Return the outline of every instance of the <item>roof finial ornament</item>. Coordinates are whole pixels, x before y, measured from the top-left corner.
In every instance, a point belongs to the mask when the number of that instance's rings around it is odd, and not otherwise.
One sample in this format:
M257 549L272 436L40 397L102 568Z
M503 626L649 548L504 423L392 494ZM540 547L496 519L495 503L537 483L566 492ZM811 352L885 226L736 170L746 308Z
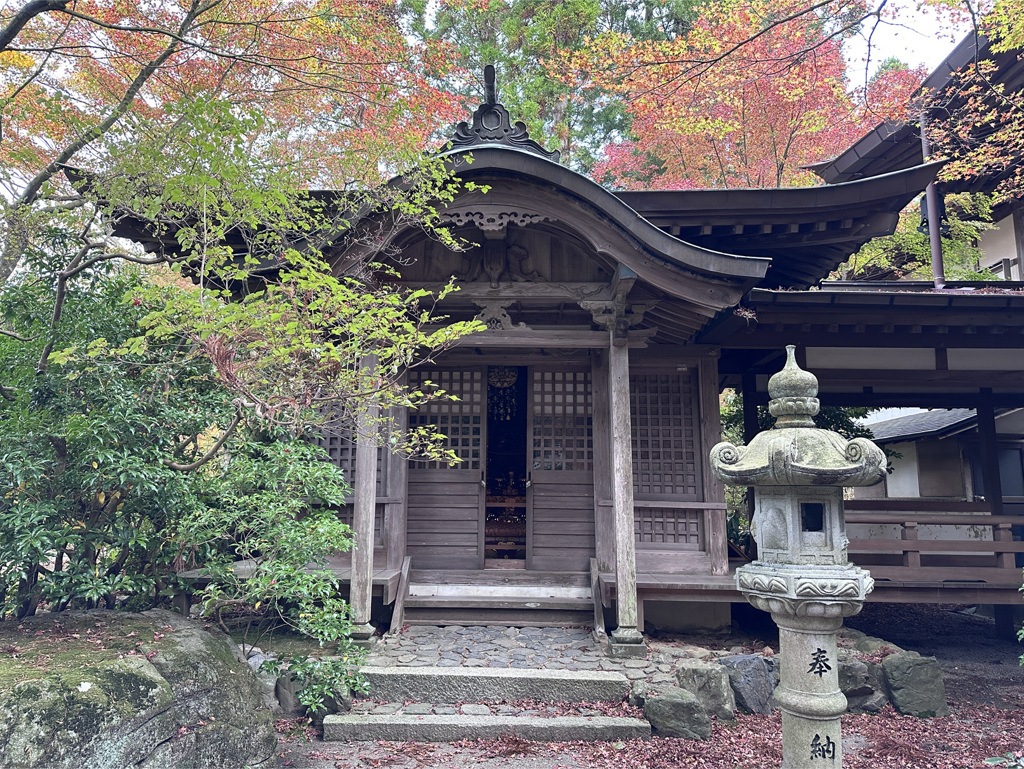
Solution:
M455 149L469 146L492 145L504 145L536 154L558 163L560 155L558 151L549 152L529 137L525 124L521 121L511 122L509 114L505 107L497 101L497 94L495 70L494 65L488 64L484 70L485 101L477 109L473 115L472 125L464 121L459 123L450 141L450 148Z
M495 69L492 64L487 64L484 69L485 104L492 106L497 105L497 93L496 86Z

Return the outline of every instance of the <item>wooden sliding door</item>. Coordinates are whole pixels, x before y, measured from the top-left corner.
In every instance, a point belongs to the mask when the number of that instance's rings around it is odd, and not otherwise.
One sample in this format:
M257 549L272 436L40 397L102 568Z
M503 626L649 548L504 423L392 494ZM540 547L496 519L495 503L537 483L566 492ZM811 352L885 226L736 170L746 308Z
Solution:
M553 367L533 366L531 376L528 470L530 474L528 493L527 568L537 570L568 571L586 571L595 549L594 525L593 442L593 402L590 367L588 363L582 366L563 364Z
M419 388L428 380L460 400L441 400L409 413L409 428L429 425L447 437L445 442L463 461L452 468L440 461L410 461L408 474L407 552L415 569L483 569L483 518L486 423L484 367L464 367L459 369L427 369L415 371L410 378L412 386Z

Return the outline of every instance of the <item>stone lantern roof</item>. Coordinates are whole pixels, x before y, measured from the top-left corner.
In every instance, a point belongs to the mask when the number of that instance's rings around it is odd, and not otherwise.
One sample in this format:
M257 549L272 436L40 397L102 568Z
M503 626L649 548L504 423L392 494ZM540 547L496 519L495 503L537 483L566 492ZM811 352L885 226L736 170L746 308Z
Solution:
M776 420L775 428L758 433L746 447L723 442L712 448L711 460L715 474L727 484L746 486L866 486L876 484L885 477L885 453L869 440L862 438L848 440L835 432L816 427L813 418L819 411L817 379L814 375L801 369L795 361L795 345L787 347L786 366L769 380L769 411Z

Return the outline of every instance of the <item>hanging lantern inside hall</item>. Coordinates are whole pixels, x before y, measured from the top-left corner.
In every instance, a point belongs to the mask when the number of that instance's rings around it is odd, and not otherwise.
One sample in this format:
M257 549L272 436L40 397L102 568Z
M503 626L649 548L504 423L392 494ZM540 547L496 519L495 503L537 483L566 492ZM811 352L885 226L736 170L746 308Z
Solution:
M516 391L514 386L518 378L518 372L516 367L500 366L494 366L488 368L488 382L489 386L488 399L488 413L491 418L501 421L509 421L516 415Z

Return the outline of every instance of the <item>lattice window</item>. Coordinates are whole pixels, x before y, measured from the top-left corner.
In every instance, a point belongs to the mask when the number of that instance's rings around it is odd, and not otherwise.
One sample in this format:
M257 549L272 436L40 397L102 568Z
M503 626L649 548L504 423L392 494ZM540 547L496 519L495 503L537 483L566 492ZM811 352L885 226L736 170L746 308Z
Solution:
M703 516L700 511L665 508L644 508L635 509L635 535L637 546L654 548L673 547L681 549L699 549L701 545L701 534L700 529Z
M699 443L699 432L696 418L694 372L634 373L630 378L630 401L631 405L634 493L638 495L688 495L695 500L699 491L697 447Z
M565 372L533 371L532 467L535 470L576 471L593 470L592 390L589 372Z
M382 547L384 544L383 538L384 524L384 504L379 504L375 506L374 524L374 532L373 534L375 547ZM347 504L335 509L336 517L343 523L351 527L353 525L354 513L354 506L351 504Z
M354 473L356 448L351 429L339 427L324 428L316 440L316 444L326 449L332 463L341 469L347 482L351 485L354 481Z
M455 371L447 370L423 370L414 372L409 380L413 387L422 388L427 380L446 392L459 398L459 401L437 400L409 414L409 427L431 426L439 433L446 436L445 446L455 452L462 461L454 468L477 470L482 469L482 433L485 393L483 376L480 370ZM448 463L435 460L411 462L410 467L420 469L449 469Z
M355 478L355 461L357 450L352 429L339 425L334 425L322 429L315 442L327 451L331 462L341 469L345 479L349 486L354 488ZM383 495L386 484L386 468L384 448L380 447L377 451L377 495Z

